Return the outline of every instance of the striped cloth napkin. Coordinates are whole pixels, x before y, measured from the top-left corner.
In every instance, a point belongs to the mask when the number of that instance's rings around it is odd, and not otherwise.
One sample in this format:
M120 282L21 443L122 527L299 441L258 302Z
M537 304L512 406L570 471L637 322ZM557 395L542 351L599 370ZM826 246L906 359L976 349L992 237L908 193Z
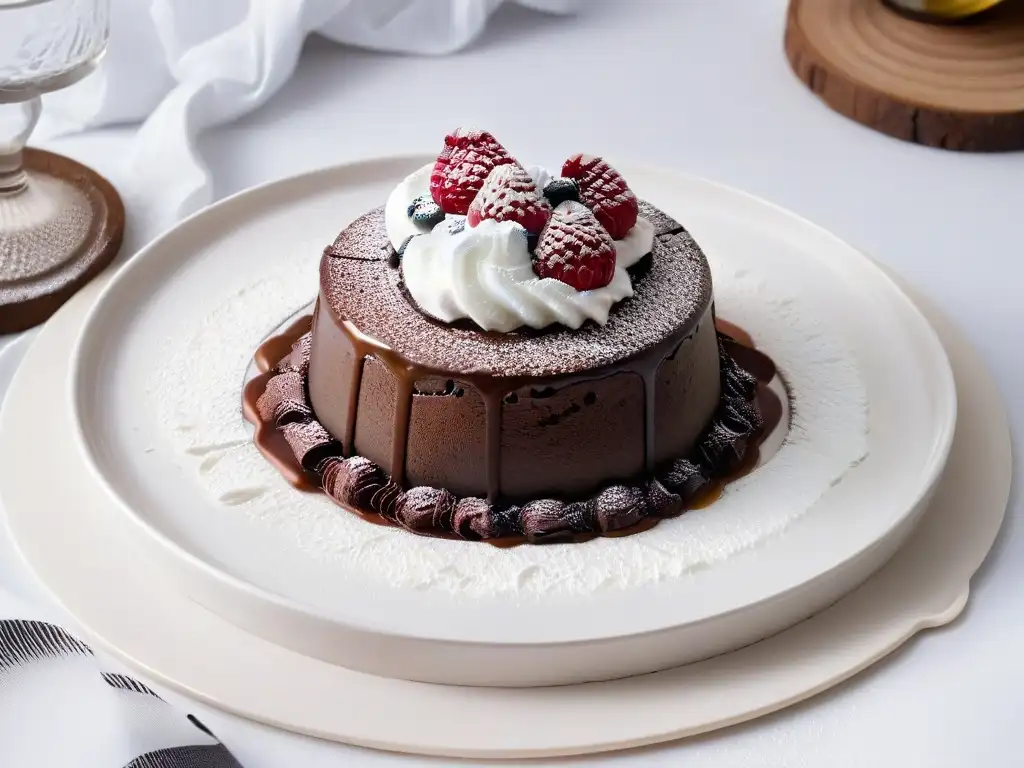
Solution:
M169 704L149 686L119 669L67 630L48 621L29 618L0 618L0 766L61 768L241 768L230 752L197 718ZM0 593L0 616L29 615L28 609Z
M0 767L89 768L239 768L239 764L225 746L195 717L169 704L150 687L92 649L70 631L53 622L58 613L46 605L40 589L34 590L31 578L18 568L18 557L0 513ZM0 352L0 402L31 339L26 337ZM26 598L40 593L42 601L29 603L15 597L11 590Z

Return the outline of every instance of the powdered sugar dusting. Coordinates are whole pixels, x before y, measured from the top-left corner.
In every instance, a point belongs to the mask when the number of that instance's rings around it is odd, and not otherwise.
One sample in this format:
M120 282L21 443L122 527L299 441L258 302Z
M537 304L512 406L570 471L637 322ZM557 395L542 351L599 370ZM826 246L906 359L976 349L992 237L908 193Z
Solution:
M174 339L162 366L154 372L147 394L166 442L175 448L181 463L215 502L211 507L224 523L258 531L329 580L367 577L386 587L404 590L436 590L468 597L503 595L532 600L554 595L583 596L609 590L629 590L676 578L723 561L782 532L866 454L866 395L859 373L837 332L777 275L769 273L755 258L736 255L715 266L718 314L751 330L760 346L778 362L795 404L790 437L768 465L729 487L719 502L628 538L597 540L582 546L523 547L503 551L485 545L425 538L369 524L338 509L323 497L295 492L252 446L239 410L241 378L254 349L280 322L312 299L317 254L245 278L245 285L223 293L215 306L208 306Z
M537 233L543 229L551 214L551 209L547 200L541 196L532 177L522 168L511 163L494 167L468 210L468 224L475 227L481 219L492 219L498 221L513 221L522 225L528 232Z
M484 131L460 129L446 137L445 146L434 165L430 180L431 195L445 213L462 215L466 213L476 194L493 168L505 164L511 164L515 162L500 143L490 134Z
M461 161L450 170L448 176L452 185L459 186L472 186L478 189L482 184L493 168L493 164L489 156L481 154L475 150L469 149Z
M616 251L614 241L587 207L577 202L567 201L556 208L548 225L541 234L535 252L535 271L542 277L552 277L570 285L579 290L589 290L607 285L612 279L616 268Z
M575 155L567 160L563 167L563 175L577 180L583 202L591 209L596 217L614 238L623 238L635 223L638 211L638 201L624 178L602 158L586 155Z

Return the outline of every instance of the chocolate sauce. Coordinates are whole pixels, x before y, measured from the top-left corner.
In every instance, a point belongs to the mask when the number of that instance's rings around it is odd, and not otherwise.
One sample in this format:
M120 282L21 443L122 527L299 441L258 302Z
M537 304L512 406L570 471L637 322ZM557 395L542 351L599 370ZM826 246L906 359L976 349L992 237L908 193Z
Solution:
M720 333L728 337L737 344L752 350L756 350L756 346L751 335L747 331L732 323L721 319L716 316L715 321L716 330Z
M346 455L352 455L363 363L369 355L382 362L397 380L391 473L393 483L403 485L410 418L416 380L442 376L446 373L411 364L388 347L363 334L345 320L340 325L355 354L353 379L349 395L347 433L342 444ZM767 386L777 373L774 362L755 348L751 336L736 326L715 318L714 323L734 362L758 380L756 400L764 426L755 434L741 464L730 474L713 481L697 496L685 502L674 515L713 504L729 482L752 471L758 461L758 444L780 424L784 408L777 395ZM243 396L243 415L256 426L254 441L261 452L293 486L303 490L318 490L320 478L302 468L274 423L263 420L255 403L265 390L274 366L287 356L293 344L311 327L309 315L294 322L284 332L267 340L256 353L255 360L262 373L247 384ZM457 378L476 388L485 404L488 500L493 506L500 497L502 403L505 396L523 386L544 387L537 379L495 377L485 374L470 376L461 375ZM661 364L696 330L687 333L680 333L641 354L609 368L574 377L561 377L555 383L562 386L627 372L641 376L645 386L645 474L651 476L654 470L654 395L657 372ZM647 530L665 517L650 516L620 530L575 534L564 540L583 541L600 536L622 536ZM528 541L523 535L485 539L494 546L514 546ZM353 508L364 519L384 525L397 525L384 517ZM447 538L460 538L440 531L416 531L421 534Z
M278 334L269 338L259 347L254 355L254 362L257 369L262 373L270 372L284 358L289 354L295 341L311 330L314 315L303 315L295 320Z
M393 427L392 454L390 469L392 481L401 486L405 481L405 466L415 380L410 374L407 366L405 370L405 375L397 376L396 410Z
M318 479L315 474L307 472L297 462L291 449L274 423L262 419L257 408L256 403L265 390L268 382L274 374L272 366L247 382L243 390L243 416L255 429L253 440L258 450L281 474L292 486L301 491L318 492L322 490ZM289 338L289 332L296 326L292 325L279 336L275 336L262 346L255 356L257 367L262 367L259 357L269 342ZM303 334L299 333L291 337L293 341Z
M343 443L343 447L346 455L352 455L355 450L355 433L361 384L364 370L365 356L360 355L353 361L352 374L349 390L349 401L347 405L346 433Z
M774 362L767 356L757 350L752 338L748 333L737 326L726 321L716 320L716 327L718 331L729 339L729 353L740 366L755 376L759 381L770 382L775 376L777 372Z

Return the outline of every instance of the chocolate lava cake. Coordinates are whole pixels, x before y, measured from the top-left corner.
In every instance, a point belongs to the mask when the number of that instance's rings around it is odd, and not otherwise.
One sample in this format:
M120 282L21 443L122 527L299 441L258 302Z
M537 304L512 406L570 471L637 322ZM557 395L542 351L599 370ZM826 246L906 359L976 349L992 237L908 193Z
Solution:
M632 193L620 175L600 158L578 155L567 160L558 178L520 165L487 132L460 130L448 136L440 158L399 184L386 205L369 211L343 230L322 255L319 293L307 333L301 324L284 341L295 345L246 389L258 446L279 464L293 458L301 480L315 484L342 506L377 522L385 521L421 534L511 542L581 541L593 535L632 532L691 507L721 481L749 464L765 427L758 398L775 372L769 360L716 329L711 273L703 252L680 223ZM280 338L265 344L264 357L281 352ZM286 458L274 449L274 436L291 450Z

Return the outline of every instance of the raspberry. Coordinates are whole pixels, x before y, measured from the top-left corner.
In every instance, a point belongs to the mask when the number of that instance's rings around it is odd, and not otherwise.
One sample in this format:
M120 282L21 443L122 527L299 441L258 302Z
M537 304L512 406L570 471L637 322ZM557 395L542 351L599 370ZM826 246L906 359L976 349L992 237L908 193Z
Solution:
M514 160L489 132L460 128L445 138L445 146L435 163L430 180L430 193L434 200L446 214L465 215L473 199L494 167L506 164L515 164Z
M639 210L637 198L620 174L601 158L578 154L569 158L563 166L562 176L574 179L579 183L581 200L592 210L598 220L615 240L623 239L636 223Z
M534 272L541 277L550 277L565 283L581 291L607 286L613 278L616 261L616 250L614 242L589 208L577 202L566 201L555 208L548 223L540 235L534 253Z
M551 208L547 200L540 195L531 176L521 166L505 164L495 167L490 173L468 209L467 224L471 227L477 226L482 219L518 222L529 233L539 233L544 227L551 215Z

